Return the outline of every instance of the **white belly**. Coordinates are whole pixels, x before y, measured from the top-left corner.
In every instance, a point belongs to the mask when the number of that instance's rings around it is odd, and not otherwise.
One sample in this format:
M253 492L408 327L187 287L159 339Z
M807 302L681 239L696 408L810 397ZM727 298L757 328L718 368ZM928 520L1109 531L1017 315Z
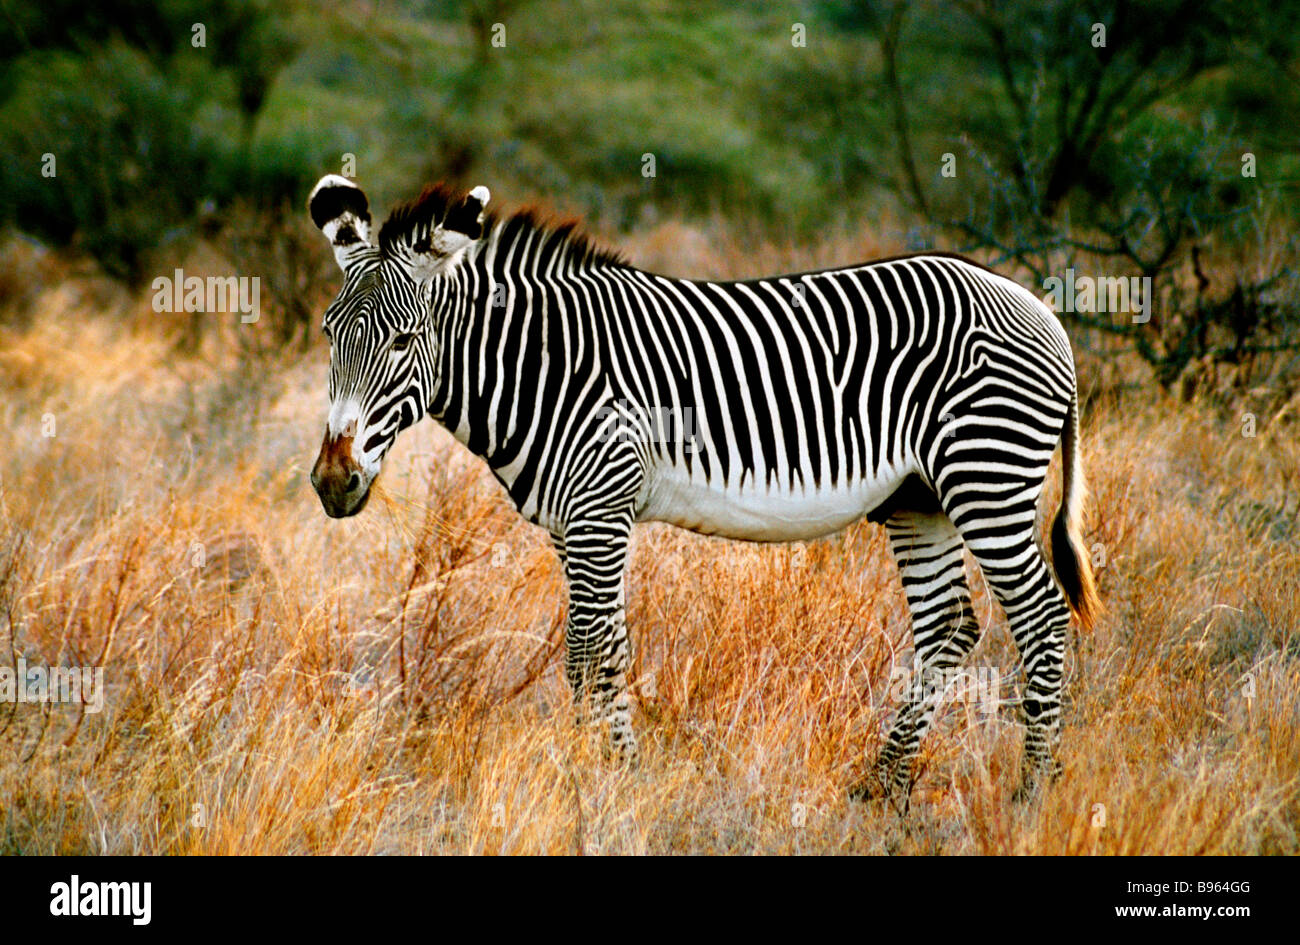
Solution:
M788 541L818 538L838 531L874 510L897 489L911 470L884 470L878 478L829 487L790 490L747 485L745 489L712 487L697 476L693 481L682 468L665 467L654 471L641 494L637 520L662 521L697 532L753 541Z

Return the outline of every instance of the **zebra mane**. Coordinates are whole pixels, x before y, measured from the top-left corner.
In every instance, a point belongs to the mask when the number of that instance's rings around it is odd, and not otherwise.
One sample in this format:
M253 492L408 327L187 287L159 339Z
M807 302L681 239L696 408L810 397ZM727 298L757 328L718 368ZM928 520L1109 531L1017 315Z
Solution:
M488 216L488 226L503 220L502 242L511 242L528 233L538 234L535 251L549 255L555 252L563 252L582 265L627 266L627 261L620 251L603 246L582 229L582 221L571 217L559 217L533 206L526 206L504 217Z
M538 234L537 249L547 253L562 251L586 265L626 265L626 261L620 253L597 244L581 227L580 221L574 218L558 218L531 205L505 214L487 210L479 222L480 208L466 193L441 181L429 186L415 199L397 207L392 211L379 232L379 247L385 256L396 255L404 245L420 251L428 248L420 245L438 224L476 239L502 224L501 240L511 242L529 233Z

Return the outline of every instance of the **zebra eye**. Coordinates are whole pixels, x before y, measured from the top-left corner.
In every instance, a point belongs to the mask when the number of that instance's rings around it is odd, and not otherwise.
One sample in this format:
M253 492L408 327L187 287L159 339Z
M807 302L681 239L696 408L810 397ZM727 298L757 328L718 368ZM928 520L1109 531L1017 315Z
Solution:
M415 333L405 333L397 335L392 344L391 350L398 352L405 351L410 345L415 337Z

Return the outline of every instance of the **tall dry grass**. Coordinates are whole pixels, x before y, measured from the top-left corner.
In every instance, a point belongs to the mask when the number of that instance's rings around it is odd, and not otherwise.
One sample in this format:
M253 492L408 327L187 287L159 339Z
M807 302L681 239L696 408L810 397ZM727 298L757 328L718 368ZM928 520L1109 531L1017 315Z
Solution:
M1148 390L1096 393L1107 365L1085 362L1085 457L1093 488L1090 534L1107 611L1094 633L1072 639L1061 779L1032 804L1011 803L1022 733L1013 712L950 703L925 744L910 812L847 801L844 788L874 754L892 717L891 672L908 661L907 611L880 529L863 523L832 539L791 546L752 546L643 525L634 538L628 593L643 762L630 772L607 761L599 740L574 729L561 663L564 585L544 534L522 522L481 464L426 421L398 443L368 511L356 519L328 521L306 481L325 411L324 350L249 361L237 317L214 316L202 346L182 356L174 345L186 328L147 313L146 299L108 298L57 279L33 303L29 322L0 335L0 423L7 432L0 491L0 661L104 667L107 692L100 714L65 705L0 705L0 851L12 853L787 853L1293 853L1300 849L1300 545L1296 429L1287 410L1260 415L1251 438L1234 410L1174 402ZM823 247L800 260L779 246L720 250L691 264L701 272L753 274L766 262L817 263L865 255L857 244ZM975 575L976 604L987 632L971 663L996 670L1014 696L1016 657L1003 620ZM647 260L693 236L667 226L633 243Z

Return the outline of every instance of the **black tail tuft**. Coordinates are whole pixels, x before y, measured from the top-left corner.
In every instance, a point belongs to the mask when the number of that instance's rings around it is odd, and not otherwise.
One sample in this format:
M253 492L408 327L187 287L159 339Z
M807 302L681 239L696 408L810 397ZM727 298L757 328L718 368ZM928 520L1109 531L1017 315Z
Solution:
M1061 504L1052 526L1051 541L1054 568L1059 583L1070 607L1083 629L1090 630L1100 610L1100 600L1097 593L1090 560L1085 552L1079 528L1086 492L1079 440L1077 394L1071 400L1062 439L1062 461L1063 483Z
M1090 562L1072 531L1068 518L1067 507L1063 504L1056 517L1052 528L1051 539L1054 567L1058 581L1071 608L1083 629L1091 629L1100 607Z

